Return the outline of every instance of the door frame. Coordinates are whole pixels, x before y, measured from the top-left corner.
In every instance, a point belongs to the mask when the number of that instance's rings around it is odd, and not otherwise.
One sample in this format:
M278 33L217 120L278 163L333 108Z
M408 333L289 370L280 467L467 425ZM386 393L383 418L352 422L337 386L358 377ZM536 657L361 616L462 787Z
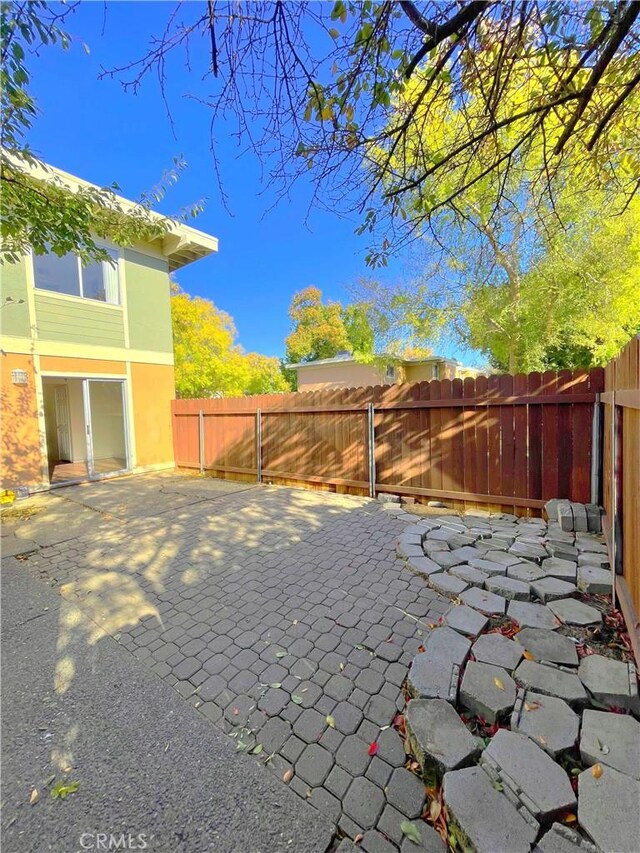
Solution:
M128 397L126 385L127 378L120 377L116 379L104 377L89 377L82 380L84 412L85 418L85 434L88 476L90 480L99 480L129 472L131 468L130 441L128 402ZM125 467L114 471L98 474L94 470L93 433L90 400L90 382L118 382L121 387L121 392L123 412L123 421L125 448Z
M75 374L70 372L54 371L43 371L40 375L41 382L48 378L80 380L82 389L85 446L87 471L87 476L73 478L57 483L53 483L49 480L48 488L56 488L85 482L101 480L131 472L133 468L132 461L131 430L131 411L129 403L129 376L121 374ZM120 382L122 393L126 467L115 471L102 474L92 473L93 461L93 448L91 438L91 422L88 381Z
M65 405L67 416L67 441L68 441L70 461L73 462L73 439L71 427L71 418L68 385L66 384L54 385L54 408L56 420L56 440L58 461L62 461L60 448L59 433L58 410L57 403L55 399L55 395L60 388L64 389Z

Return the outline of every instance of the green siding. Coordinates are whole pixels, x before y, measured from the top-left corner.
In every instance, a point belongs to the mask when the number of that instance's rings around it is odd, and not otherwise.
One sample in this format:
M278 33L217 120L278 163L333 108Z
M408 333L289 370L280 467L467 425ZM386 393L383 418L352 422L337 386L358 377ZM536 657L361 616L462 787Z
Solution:
M171 322L170 289L170 280L166 261L148 256L128 249L125 253L125 268L130 345L134 349L171 353L173 349Z
M116 308L91 300L73 300L61 298L39 291L35 292L36 321L39 340L60 341L105 346L123 347L125 343L123 312L121 308Z
M29 310L27 300L26 262L23 260L17 263L2 263L0 267L0 301L3 306L0 318L0 322L3 335L23 337L31 337L31 332L29 326ZM20 298L24 300L23 304L9 304L4 307L5 299L10 296L17 302Z

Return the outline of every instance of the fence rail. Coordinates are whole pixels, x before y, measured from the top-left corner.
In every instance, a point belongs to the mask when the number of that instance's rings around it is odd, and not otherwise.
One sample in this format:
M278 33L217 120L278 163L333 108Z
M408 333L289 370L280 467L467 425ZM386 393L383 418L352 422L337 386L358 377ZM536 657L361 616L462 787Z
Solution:
M176 400L173 404L175 464L236 478L332 489L360 494L393 493L527 512L539 511L550 497L564 497L585 502L592 500L593 482L594 423L600 394L604 389L604 370L566 371L434 381L414 384L224 399Z

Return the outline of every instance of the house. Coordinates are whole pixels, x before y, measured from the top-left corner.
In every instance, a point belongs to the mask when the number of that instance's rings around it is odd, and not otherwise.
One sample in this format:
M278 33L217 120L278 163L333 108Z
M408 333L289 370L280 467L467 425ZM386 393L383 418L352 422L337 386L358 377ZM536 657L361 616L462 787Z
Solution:
M172 224L168 232L150 242L123 249L100 241L114 261L84 265L76 255L27 255L19 262L2 265L0 286L2 425L0 482L3 488L40 489L55 485L124 473L155 470L174 466L170 404L175 395L169 273L218 250L216 238L184 225ZM70 188L92 185L57 170L50 170ZM133 203L118 199L121 209L131 209Z
M431 356L423 358L391 358L387 361L379 357L372 363L364 363L357 361L351 353L342 351L332 358L286 365L296 371L298 391L307 391L419 382L435 379L452 379L478 375L479 371L465 367L457 361L439 356Z

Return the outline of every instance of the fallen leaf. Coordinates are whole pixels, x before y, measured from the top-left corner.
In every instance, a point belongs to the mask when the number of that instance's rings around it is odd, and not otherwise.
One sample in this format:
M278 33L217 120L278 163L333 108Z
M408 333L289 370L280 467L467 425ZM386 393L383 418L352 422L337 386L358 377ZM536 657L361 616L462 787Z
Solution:
M262 753L263 749L263 748L262 744L257 744L251 751L252 754L258 754Z
M421 844L421 837L417 826L413 823L407 820L401 822L400 827L401 830L404 835L416 844Z
M278 658L282 658L286 656L288 652L284 651L279 651L276 653L276 657Z
M426 650L424 645L419 645L417 651L420 653L422 653L426 651Z
M274 689L278 689L281 687L281 683L279 682L273 682L275 683L271 683L269 686Z
M76 792L79 787L79 782L75 781L67 784L60 782L50 790L50 797L55 800L58 799L65 799L68 795Z
M533 654L527 650L525 650L523 654L523 655L525 659L530 661L535 660L535 658Z
M378 752L379 746L377 742L373 742L369 745L368 752L369 756L374 756Z
M527 703L525 701L524 706L526 711L533 711L539 708L541 704L537 702Z
M232 714L235 716L239 715L240 712L238 708L234 707L232 710Z
M572 824L577 823L577 816L573 813L566 813L563 818L563 822L567 824Z
M429 810L429 816L431 821L435 822L439 817L442 810L442 806L440 802L436 800L433 800L430 805Z
M364 838L364 834L360 833L355 836L354 841L354 845L355 845L359 844Z
M326 722L329 727L334 728L335 728L335 722L334 718L330 715L326 715Z
M293 771L292 769L288 769L284 774L282 778L285 783L289 782L292 779L293 775Z
M340 662L339 667L340 671L343 671L345 667L345 664L342 662Z
M31 793L30 799L29 801L31 805L35 804L38 800L39 798L39 794L38 789L34 788Z
M543 745L546 745L547 741L546 740L543 736L539 736L538 738L539 742Z
M298 619L294 619L292 624L295 625L299 624L298 623Z
M496 687L500 690L504 690L505 688L503 683L499 678L495 677L494 679L494 683Z
M292 694L291 698L294 703L298 705L302 703L303 699L302 697L294 694Z
M592 773L593 777L597 779L601 777L603 772L602 767L598 762L597 764L593 765L592 769Z

